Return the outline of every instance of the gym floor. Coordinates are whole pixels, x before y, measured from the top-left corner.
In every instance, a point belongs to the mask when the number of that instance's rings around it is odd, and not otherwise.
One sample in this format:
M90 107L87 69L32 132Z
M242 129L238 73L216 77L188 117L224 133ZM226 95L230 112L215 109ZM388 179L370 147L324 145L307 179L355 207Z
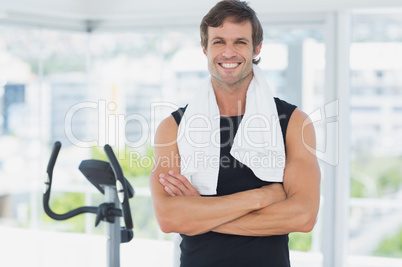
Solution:
M73 266L80 267L106 267L106 241L105 236L55 232L0 226L0 249L1 253L0 262L0 266L61 267L69 267ZM173 242L134 238L130 243L121 245L121 267L137 266L144 267L172 267L173 259ZM349 259L349 267L398 267L402 266L402 259L366 257L351 256ZM291 251L291 259L293 267L321 267L322 257L320 253L307 253Z

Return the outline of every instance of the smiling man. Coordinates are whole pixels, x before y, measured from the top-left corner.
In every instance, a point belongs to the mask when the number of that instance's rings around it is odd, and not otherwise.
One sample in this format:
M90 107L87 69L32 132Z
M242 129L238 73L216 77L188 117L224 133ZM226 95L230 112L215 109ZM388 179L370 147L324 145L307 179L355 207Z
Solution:
M260 52L261 43L254 52L251 38L252 26L250 21L245 21L237 24L232 18L227 18L223 23L221 27L208 27L208 34L209 37L206 46L203 45L203 51L208 59L208 65L209 71L212 77L213 86L233 90L234 86L239 89L250 83L252 76L252 58Z
M210 76L187 106L174 112L159 125L155 138L155 162L165 164L155 164L150 181L154 210L162 231L180 233L180 266L264 266L281 267L290 266L288 243L288 232L310 232L315 224L319 203L320 173L316 157L304 146L315 147L315 136L313 127L308 117L293 105L273 97L256 59L261 49L263 30L255 13L244 1L226 0L218 3L203 19L200 27L202 49L207 58Z

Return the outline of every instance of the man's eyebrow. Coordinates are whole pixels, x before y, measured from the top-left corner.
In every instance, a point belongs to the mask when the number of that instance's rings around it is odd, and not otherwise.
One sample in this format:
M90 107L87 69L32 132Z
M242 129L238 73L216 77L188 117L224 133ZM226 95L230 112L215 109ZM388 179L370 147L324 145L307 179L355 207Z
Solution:
M238 38L237 41L243 41L250 42L250 40L246 38Z
M235 39L237 40L235 41L243 41L250 42L250 40L244 37L240 37ZM217 40L224 40L225 38L217 36L218 37L215 37L209 40L212 40L210 41Z

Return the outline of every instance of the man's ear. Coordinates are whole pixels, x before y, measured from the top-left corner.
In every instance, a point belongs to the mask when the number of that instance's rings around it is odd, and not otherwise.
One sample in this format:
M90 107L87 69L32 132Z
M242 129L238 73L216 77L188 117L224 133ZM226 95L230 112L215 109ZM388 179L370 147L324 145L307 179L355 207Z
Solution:
M202 42L200 42L204 55L208 56L207 55L207 54L206 50L203 45Z
M258 56L260 53L262 46L262 41L256 48L254 55L254 57Z

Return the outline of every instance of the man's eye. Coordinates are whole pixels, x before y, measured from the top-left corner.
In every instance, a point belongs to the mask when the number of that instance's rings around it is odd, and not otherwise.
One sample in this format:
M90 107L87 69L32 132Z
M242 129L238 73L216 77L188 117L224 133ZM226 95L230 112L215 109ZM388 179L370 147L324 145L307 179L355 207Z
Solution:
M237 41L238 45L239 44L245 45L247 43L243 41Z

